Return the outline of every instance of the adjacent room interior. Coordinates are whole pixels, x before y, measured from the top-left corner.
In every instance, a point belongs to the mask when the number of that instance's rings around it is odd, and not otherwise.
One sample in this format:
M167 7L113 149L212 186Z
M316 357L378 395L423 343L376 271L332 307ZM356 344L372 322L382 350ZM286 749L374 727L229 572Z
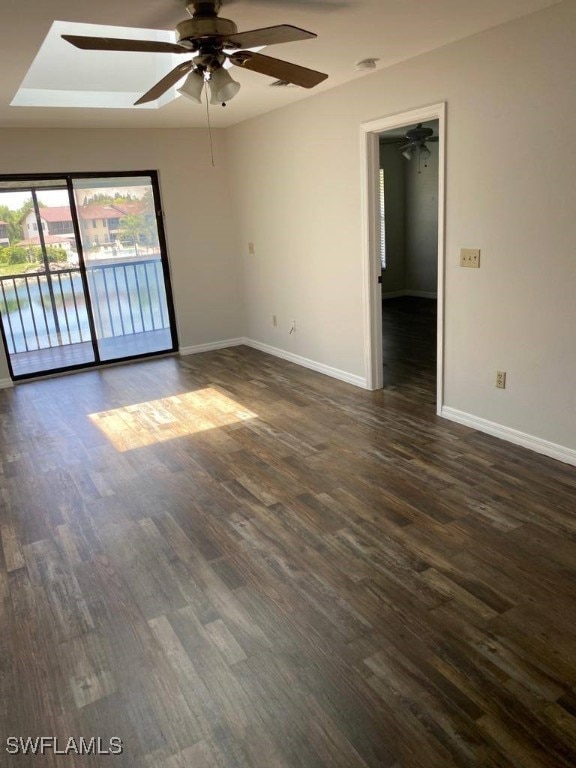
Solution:
M1 751L9 768L91 764L143 768L568 768L576 763L575 499L576 485L576 261L574 257L574 95L576 0L436 0L225 0L221 3L178 0L47 0L3 7L0 96L0 647ZM438 105L446 119L406 122L375 137L372 174L365 175L366 126ZM374 329L382 330L383 387L373 387Z
M394 387L433 404L436 396L437 346L438 226L438 193L439 183L438 120L384 132L379 136L380 229L384 387Z

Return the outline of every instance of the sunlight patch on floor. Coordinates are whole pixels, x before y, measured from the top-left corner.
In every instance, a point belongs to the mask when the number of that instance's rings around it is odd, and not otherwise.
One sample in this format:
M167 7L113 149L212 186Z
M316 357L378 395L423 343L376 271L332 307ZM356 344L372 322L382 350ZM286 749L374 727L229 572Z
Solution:
M233 400L215 389L209 387L202 389L153 401L130 405L112 410L89 414L90 421L101 430L118 451L123 452L144 447L257 418L257 414L244 408Z

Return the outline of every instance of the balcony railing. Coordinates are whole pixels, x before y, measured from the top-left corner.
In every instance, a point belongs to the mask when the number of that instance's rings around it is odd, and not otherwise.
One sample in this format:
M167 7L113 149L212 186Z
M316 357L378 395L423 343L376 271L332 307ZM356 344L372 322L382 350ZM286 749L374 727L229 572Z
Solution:
M91 335L87 304L80 268L66 268L48 273L30 273L0 277L0 305L9 354L39 350L90 341ZM97 339L107 339L170 328L166 304L161 259L146 259L131 262L88 265L86 273Z

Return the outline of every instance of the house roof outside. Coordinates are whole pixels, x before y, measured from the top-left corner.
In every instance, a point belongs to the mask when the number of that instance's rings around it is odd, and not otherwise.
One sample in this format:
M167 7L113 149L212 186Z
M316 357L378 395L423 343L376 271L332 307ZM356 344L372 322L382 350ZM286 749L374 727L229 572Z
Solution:
M80 206L77 208L79 217L84 220L94 219L108 219L122 217L133 214L140 213L144 210L144 205L140 203L123 203L121 204L106 204L102 205L96 204L85 206Z
M62 221L71 221L72 219L69 206L61 206L57 207L40 207L41 218L50 223ZM32 210L30 213L34 213Z
M81 206L77 207L79 218L85 221L90 220L104 219L104 220L120 218L130 215L142 213L144 209L143 203L136 202L118 205L116 204L96 204L85 206ZM41 218L49 223L72 221L71 211L69 206L40 207Z

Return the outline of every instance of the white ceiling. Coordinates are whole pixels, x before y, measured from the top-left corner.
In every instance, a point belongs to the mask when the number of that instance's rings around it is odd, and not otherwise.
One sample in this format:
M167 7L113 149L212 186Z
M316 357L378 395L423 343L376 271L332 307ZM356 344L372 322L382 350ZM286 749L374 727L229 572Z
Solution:
M329 79L312 90L270 88L271 78L233 67L231 73L242 85L241 92L225 108L217 107L212 110L212 123L216 126L230 125L368 74L356 71L355 63L368 57L377 58L380 69L515 18L554 4L560 0L387 0L223 0L221 16L234 19L240 31L283 23L292 24L317 33L319 39L270 47L264 53L328 73ZM138 28L150 30L171 30L186 17L186 0L40 0L2 0L2 44L0 51L0 126L68 126L81 125L126 127L130 126L149 127L205 126L205 109L180 97L158 109L123 109L23 107L9 105L26 77L54 21L64 21ZM82 73L93 54L70 47L65 60L75 74L69 90L81 92L90 88L90 73ZM143 53L123 53L121 57L126 69L145 73L154 71ZM119 81L127 77L118 71L115 76ZM155 83L147 81L145 91Z

